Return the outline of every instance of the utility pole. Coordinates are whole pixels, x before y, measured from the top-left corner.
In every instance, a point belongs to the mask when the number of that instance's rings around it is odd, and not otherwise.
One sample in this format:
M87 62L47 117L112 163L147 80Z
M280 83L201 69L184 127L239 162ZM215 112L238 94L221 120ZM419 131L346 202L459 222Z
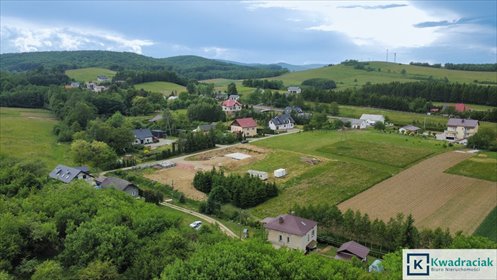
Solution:
M394 63L396 63L396 52L394 52Z
M389 51L390 50L386 49L386 61L387 63L389 59L388 55L389 57Z

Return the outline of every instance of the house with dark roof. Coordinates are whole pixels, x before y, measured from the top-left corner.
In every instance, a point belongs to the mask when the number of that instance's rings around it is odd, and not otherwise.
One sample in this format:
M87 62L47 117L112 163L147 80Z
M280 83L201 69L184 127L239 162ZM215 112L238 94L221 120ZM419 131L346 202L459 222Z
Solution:
M139 194L139 190L137 186L130 182L116 177L101 177L96 180L97 188L102 189L107 189L112 188L121 191L123 191L136 198Z
M49 177L63 182L65 183L69 183L75 180L84 180L89 183L94 184L94 177L89 173L89 169L85 166L79 167L71 167L59 164L49 173Z
M287 114L289 114L296 113L294 114L300 117L305 117L306 115L302 109L301 107L297 106L288 106L284 109L284 113Z
M233 95L229 95L228 99L231 100L233 100L238 101L240 98L240 96L235 94L231 94Z
M335 259L348 260L349 260L353 257L355 257L364 262L366 262L370 249L354 241L350 241L343 244L337 249L337 253L336 254Z
M276 248L285 247L299 250L305 252L314 249L317 245L317 222L288 214L284 214L274 218L270 217L266 218L262 221L264 227L267 233L267 239Z
M142 129L134 129L133 131L135 138L133 144L137 145L140 144L148 144L153 143L153 135L150 129L146 129L140 128Z
M248 137L252 137L257 135L257 125L256 121L252 118L242 118L234 120L231 124L231 132L234 133L242 133L243 136Z
M420 130L420 128L412 125L407 125L400 128L399 129L399 133L405 134L409 134L416 133Z
M228 114L230 114L234 112L241 111L242 107L241 103L236 100L233 100L229 99L224 101L223 101L221 105L222 106L222 110Z
M276 131L292 129L294 126L295 122L292 117L288 114L284 114L277 116L270 120L269 123L269 128L272 130Z
M215 130L216 128L217 123L214 122L210 124L203 124L199 125L196 129L193 130L193 132L197 132L208 133L211 131L209 130Z
M479 121L477 120L468 119L450 118L447 124L447 129L444 133L445 135L445 139L451 141L457 141L469 138L478 132L479 125Z

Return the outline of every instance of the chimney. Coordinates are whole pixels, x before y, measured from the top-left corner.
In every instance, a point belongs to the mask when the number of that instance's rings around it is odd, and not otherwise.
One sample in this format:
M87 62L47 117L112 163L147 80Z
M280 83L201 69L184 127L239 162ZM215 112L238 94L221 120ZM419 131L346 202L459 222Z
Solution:
M282 224L284 221L284 219L281 215L278 219L280 224Z

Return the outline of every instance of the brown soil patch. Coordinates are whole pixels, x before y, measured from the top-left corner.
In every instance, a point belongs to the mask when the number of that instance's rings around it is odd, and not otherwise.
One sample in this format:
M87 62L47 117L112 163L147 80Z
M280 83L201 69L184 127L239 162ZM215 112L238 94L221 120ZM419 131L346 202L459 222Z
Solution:
M207 200L207 195L195 189L192 184L196 172L201 171L208 171L214 168L223 168L227 170L234 170L242 166L255 162L264 158L269 151L265 149L250 145L237 146L224 149L210 151L181 160L176 161L177 166L173 168L159 170L153 173L145 175L146 178L165 184L171 185L174 189L184 193L186 197L196 200ZM252 156L242 160L236 160L223 155L236 152L244 153Z
M196 173L193 167L189 166L181 166L179 165L173 168L159 170L151 174L144 175L146 178L165 184L171 185L174 189L184 193L185 196L191 199L198 200L206 200L207 196L204 193L197 190L192 186L193 179Z
M380 183L352 198L340 204L339 208L343 211L347 209L359 210L363 213L367 213L373 219L377 218L387 221L399 213L412 214L418 226L426 228L449 228L452 233L462 231L467 234L472 234L489 213L497 204L497 184L489 181L443 173L446 169L472 156L474 154L452 152L448 152L423 161Z

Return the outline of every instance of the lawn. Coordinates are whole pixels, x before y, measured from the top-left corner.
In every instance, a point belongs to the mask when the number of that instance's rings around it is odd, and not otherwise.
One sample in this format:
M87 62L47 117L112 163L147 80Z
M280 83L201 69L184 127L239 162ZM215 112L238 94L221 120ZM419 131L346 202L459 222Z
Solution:
M174 91L178 94L186 91L186 87L174 83L159 81L155 81L157 82L150 82L142 83L134 85L135 89L142 89L148 91L160 93L164 95L168 96Z
M497 182L497 152L482 152L477 155L463 161L445 171L448 173L459 175L487 180Z
M470 107L471 110L480 111L486 111L494 109L496 107L484 105L471 104L463 103L467 106ZM451 106L455 106L456 103L437 102L431 102L436 106L441 106L446 105Z
M492 81L497 82L495 72L488 72L466 71L440 69L425 67L383 62L370 62L368 66L375 69L370 71L355 69L351 66L338 65L288 73L270 79L282 80L286 86L296 85L300 85L304 80L314 78L326 78L334 80L337 84L337 88L342 89L362 86L368 82L373 83L387 83L395 81L404 82L410 82L429 79L430 75L434 79L443 79L446 77L450 82L472 83L476 80L483 81ZM401 74L402 69L406 69L406 75Z
M495 242L497 242L497 207L495 207L488 215L485 219L480 225L475 232L474 235L477 235L486 237L494 241Z
M56 138L53 134L52 131L57 121L49 111L40 109L8 108L1 107L0 110L0 154L25 159L33 159L43 161L49 169L60 163L71 165L73 163L71 157L69 144L65 144L57 143Z
M116 74L116 72L108 69L102 68L93 67L89 68L84 68L68 70L64 73L72 79L79 81L87 82L91 81L95 81L97 80L97 76L102 75L106 76L110 79L112 79Z
M366 160L399 167L405 167L414 162L415 162L432 154L433 150L429 149L397 146L393 150L391 144L383 143L375 143L353 140L349 140L347 141L341 141L317 150L324 153L328 153Z

